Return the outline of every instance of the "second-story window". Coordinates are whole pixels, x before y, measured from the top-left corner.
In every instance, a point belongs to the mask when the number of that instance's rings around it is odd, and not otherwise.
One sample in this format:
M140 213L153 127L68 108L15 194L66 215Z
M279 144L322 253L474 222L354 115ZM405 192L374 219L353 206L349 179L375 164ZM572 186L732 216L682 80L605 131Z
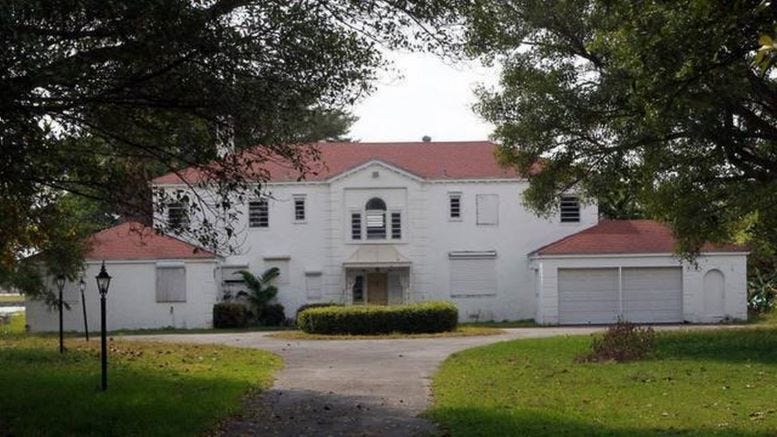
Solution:
M170 228L180 230L186 228L189 224L189 218L184 204L180 202L173 202L168 205L168 224Z
M391 239L402 239L401 218L401 213L397 212L391 212Z
M305 200L306 200L304 195L295 195L294 198L294 218L295 222L304 222L306 219L306 207Z
M249 227L254 228L265 228L269 226L269 214L268 201L265 199L261 199L257 200L249 201Z
M449 193L449 216L450 220L461 220L461 193Z
M386 204L382 199L376 198L371 198L366 204L365 210L366 220L366 233L367 239L385 239L387 234L386 217Z
M560 221L563 223L575 223L580 222L580 204L579 199L575 196L562 196L560 202Z

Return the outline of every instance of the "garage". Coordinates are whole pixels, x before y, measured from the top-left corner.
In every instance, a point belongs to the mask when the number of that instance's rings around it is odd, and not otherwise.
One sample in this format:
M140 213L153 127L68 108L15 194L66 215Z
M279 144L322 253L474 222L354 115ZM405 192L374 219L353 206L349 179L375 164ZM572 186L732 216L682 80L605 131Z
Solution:
M608 268L558 269L559 324L607 324L616 322L619 317L628 321L644 323L675 323L683 321L682 300L682 269L678 267L667 267Z
M656 221L646 220L605 220L592 227L549 244L529 254L536 281L537 313L536 320L543 324L612 324L620 318L637 323L714 323L723 320L745 320L747 316L747 249L736 245L704 245L698 256L692 263L678 258L674 252L676 242L670 229Z

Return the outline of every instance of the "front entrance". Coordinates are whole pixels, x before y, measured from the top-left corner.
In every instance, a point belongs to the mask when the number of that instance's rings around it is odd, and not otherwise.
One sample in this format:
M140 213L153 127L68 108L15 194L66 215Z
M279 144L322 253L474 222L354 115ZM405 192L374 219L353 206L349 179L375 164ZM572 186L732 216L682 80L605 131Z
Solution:
M367 303L373 305L388 305L388 277L387 273L367 273Z

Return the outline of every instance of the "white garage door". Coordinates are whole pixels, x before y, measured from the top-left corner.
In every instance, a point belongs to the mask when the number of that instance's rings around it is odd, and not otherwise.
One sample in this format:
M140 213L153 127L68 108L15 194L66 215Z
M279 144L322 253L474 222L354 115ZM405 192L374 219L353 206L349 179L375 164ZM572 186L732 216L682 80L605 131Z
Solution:
M641 323L666 323L683 321L682 302L682 272L680 268L622 268L622 294L619 290L619 276L617 268L595 269L558 269L559 310L559 324L606 324L616 322L620 314L625 320Z
M612 323L616 321L619 313L619 280L617 267L609 269L558 269L559 310L559 324L599 324Z
M682 268L622 268L623 290L623 315L625 319L634 322L664 323L683 322L682 299Z

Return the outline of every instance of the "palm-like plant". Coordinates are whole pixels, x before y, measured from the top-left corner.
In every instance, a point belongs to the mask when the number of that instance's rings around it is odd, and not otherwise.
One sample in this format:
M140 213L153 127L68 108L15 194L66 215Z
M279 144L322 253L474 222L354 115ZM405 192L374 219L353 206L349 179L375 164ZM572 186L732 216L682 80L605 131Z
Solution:
M273 267L266 270L262 275L258 277L246 270L242 270L235 273L240 275L248 288L248 292L244 291L240 291L237 296L245 297L254 311L254 313L257 318L261 316L263 310L272 299L276 297L278 290L273 281L280 275L280 271L277 267Z

